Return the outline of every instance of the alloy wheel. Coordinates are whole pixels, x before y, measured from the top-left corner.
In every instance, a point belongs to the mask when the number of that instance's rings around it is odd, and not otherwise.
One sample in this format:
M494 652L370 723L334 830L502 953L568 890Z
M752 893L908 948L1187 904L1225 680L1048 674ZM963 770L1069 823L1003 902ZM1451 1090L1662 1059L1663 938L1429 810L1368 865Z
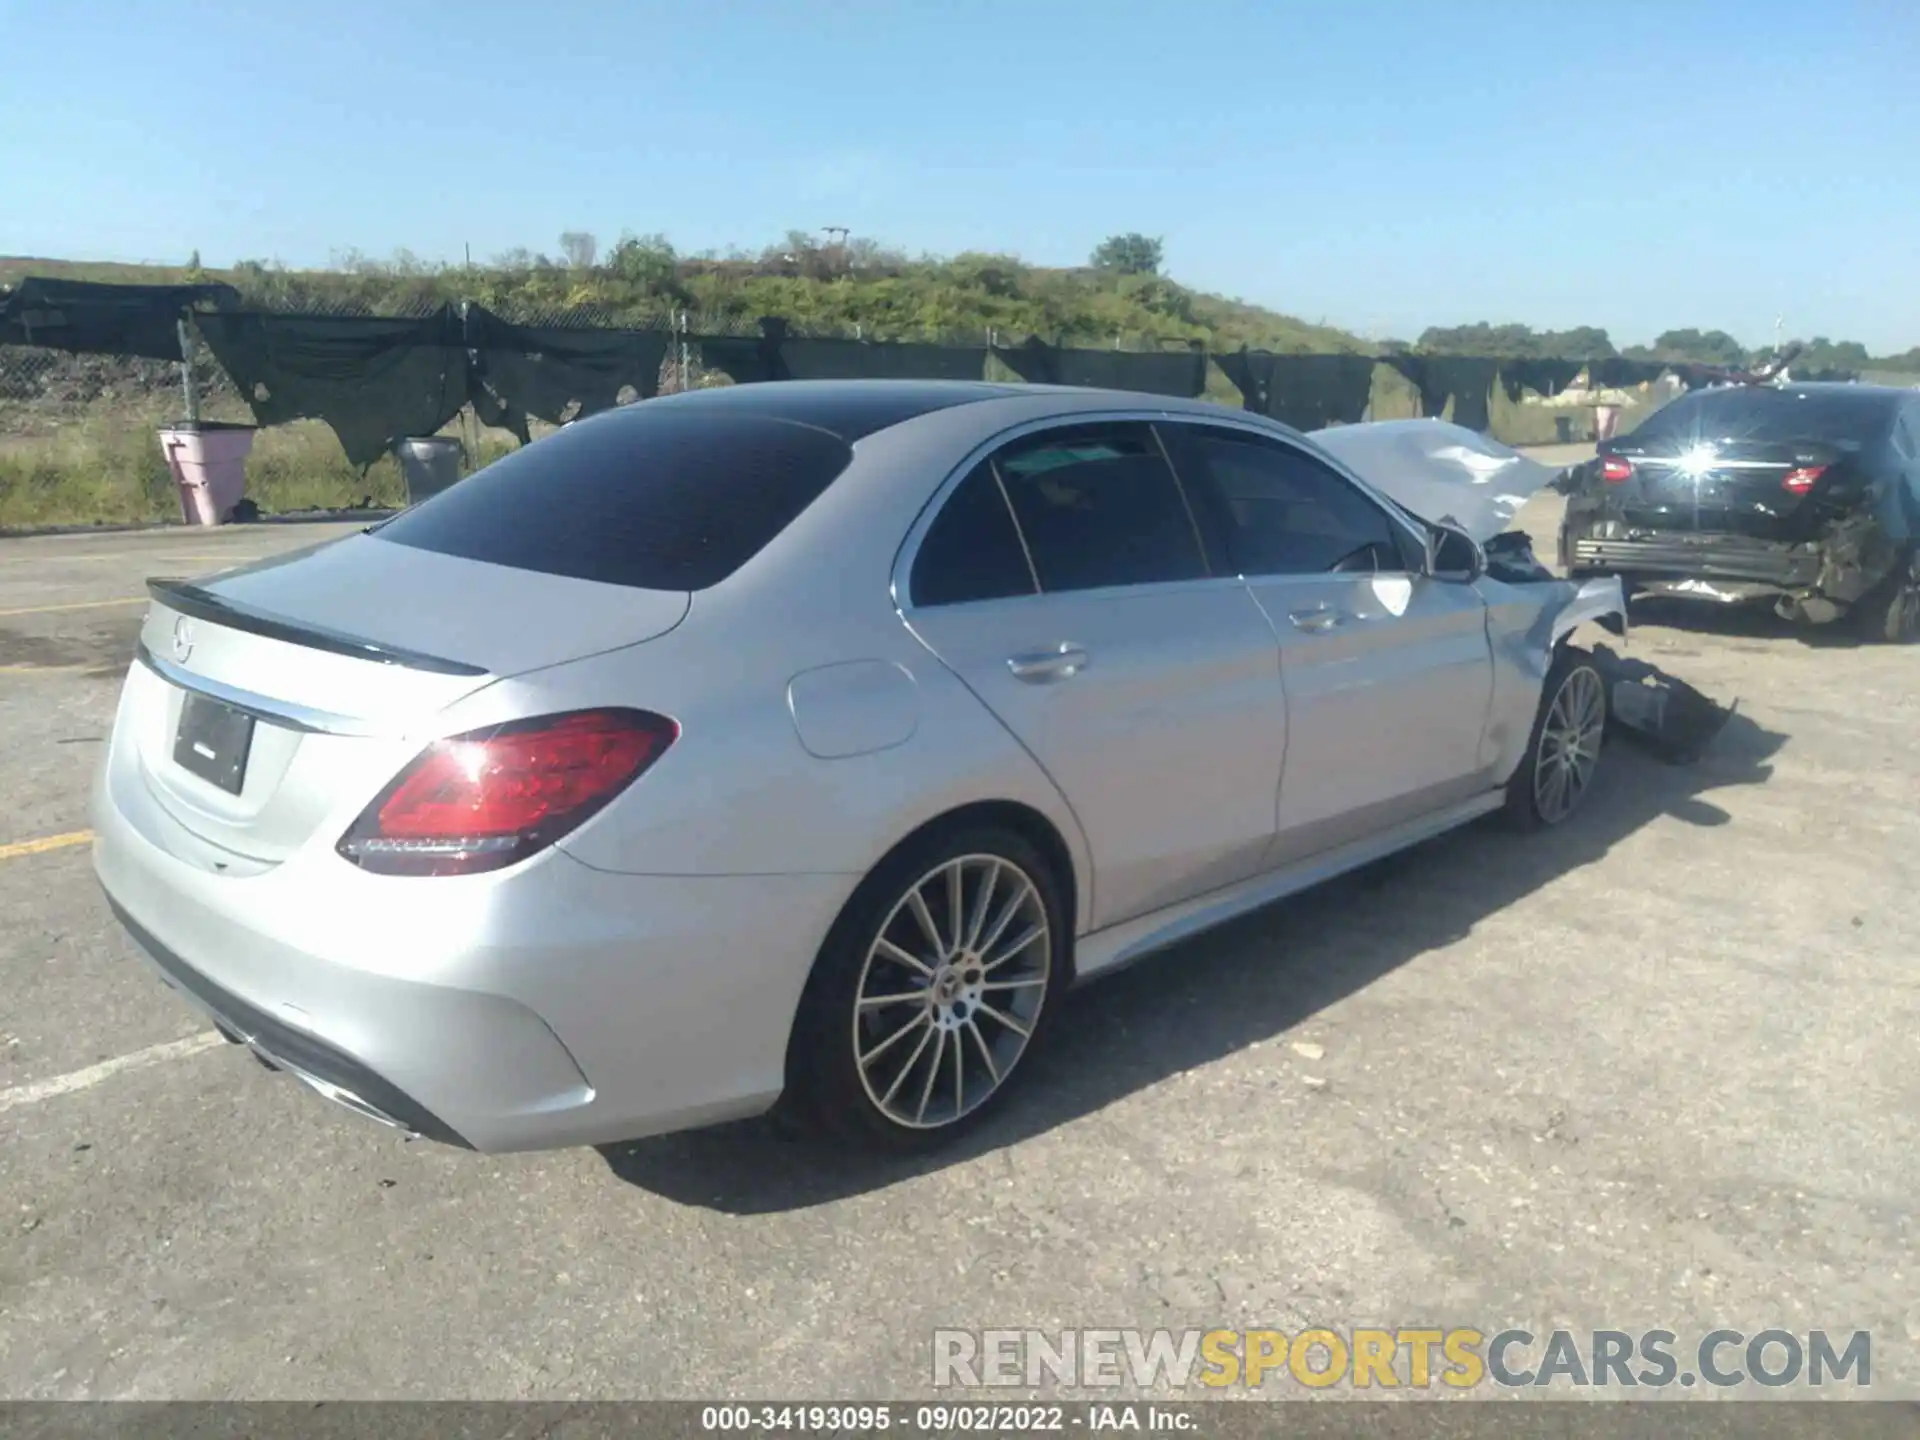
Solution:
M1597 767L1606 722L1606 705L1600 675L1589 666L1581 665L1569 671L1553 698L1541 734L1534 778L1534 801L1541 819L1548 825L1557 824L1571 814L1587 790Z
M1048 995L1053 947L1048 913L1039 887L1017 864L989 853L953 857L921 876L894 905L870 947L856 987L852 1031L856 1069L869 1100L890 1122L922 1131L955 1124L997 1093L1025 1052Z

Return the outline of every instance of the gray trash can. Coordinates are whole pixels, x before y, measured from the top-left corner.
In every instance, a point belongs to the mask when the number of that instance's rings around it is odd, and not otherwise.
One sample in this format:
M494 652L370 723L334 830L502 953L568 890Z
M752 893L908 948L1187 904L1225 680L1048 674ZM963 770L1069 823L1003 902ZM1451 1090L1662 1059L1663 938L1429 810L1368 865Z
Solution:
M462 441L451 437L413 437L396 442L394 449L403 475L409 505L415 504L447 489L460 480L464 449Z
M1571 416L1562 415L1555 417L1556 433L1557 442L1562 444L1571 443L1573 439Z

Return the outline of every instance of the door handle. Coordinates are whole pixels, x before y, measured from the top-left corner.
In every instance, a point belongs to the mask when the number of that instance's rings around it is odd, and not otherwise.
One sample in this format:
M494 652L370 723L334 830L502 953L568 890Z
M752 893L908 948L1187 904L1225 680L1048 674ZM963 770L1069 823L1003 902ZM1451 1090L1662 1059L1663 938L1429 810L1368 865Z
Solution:
M1088 667L1089 658L1085 649L1063 644L1053 649L1016 655L1006 661L1014 678L1030 683L1046 683L1069 678Z
M1333 629L1343 623L1344 617L1338 610L1323 606L1289 612L1289 619L1296 628L1312 633L1322 633Z

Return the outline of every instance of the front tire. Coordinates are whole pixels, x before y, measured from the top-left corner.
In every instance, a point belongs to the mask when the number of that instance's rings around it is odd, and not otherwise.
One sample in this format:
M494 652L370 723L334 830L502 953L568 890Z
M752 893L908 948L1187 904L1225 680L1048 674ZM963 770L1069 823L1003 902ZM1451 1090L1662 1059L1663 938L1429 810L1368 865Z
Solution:
M1578 809L1593 785L1604 741L1608 710L1605 681L1588 651L1570 645L1561 647L1550 668L1525 755L1509 782L1503 815L1510 827L1527 833L1563 824Z
M988 825L959 827L909 843L874 870L849 903L823 946L803 996L789 1049L784 1115L804 1128L865 1149L919 1153L951 1143L996 1107L1047 1028L1070 963L1070 924L1059 885L1045 856L1015 831Z

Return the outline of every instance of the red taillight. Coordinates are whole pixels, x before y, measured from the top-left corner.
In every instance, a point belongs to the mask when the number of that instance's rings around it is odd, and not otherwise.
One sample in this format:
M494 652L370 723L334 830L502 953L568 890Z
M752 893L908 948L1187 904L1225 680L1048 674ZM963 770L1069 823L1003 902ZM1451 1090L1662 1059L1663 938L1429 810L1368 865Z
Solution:
M1827 467L1823 465L1796 468L1787 473L1783 480L1783 488L1790 493L1797 495L1804 495L1812 489Z
M1601 469L1602 478L1605 483L1614 484L1623 483L1632 477L1633 469L1630 461L1622 457L1610 455L1602 458Z
M393 875L459 875L503 868L553 843L602 808L655 762L679 736L674 721L644 711L607 709L538 718L434 741L363 813L336 847L341 855L368 870Z

